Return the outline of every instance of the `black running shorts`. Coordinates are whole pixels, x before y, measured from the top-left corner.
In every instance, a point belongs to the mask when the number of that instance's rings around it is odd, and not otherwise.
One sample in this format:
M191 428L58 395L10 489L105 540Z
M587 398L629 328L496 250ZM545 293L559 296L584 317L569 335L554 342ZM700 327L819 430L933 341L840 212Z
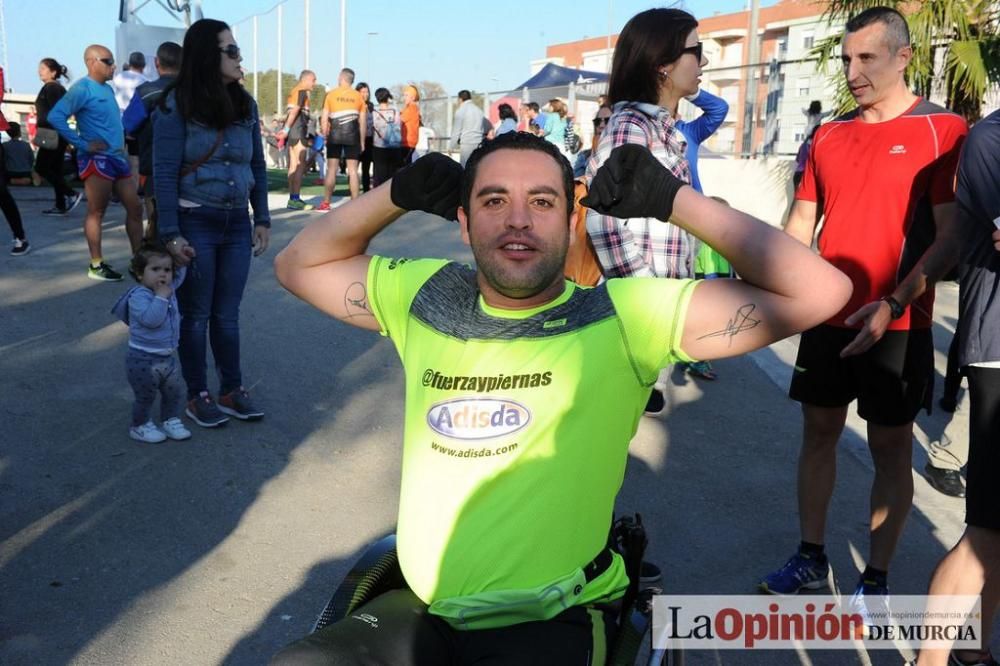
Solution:
M863 354L841 359L839 354L857 335L859 331L824 324L802 333L789 393L792 399L805 404L821 407L844 407L857 398L859 415L868 422L889 427L904 425L913 421L920 410L925 409L930 413L934 379L933 342L930 329L903 331L887 331L878 342Z

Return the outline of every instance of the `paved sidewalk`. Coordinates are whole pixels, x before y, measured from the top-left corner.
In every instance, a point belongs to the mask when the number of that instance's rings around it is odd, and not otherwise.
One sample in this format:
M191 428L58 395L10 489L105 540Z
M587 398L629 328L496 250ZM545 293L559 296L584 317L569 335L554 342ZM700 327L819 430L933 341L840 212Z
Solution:
M272 258L314 214L280 211L284 196L275 196L272 248L253 264L242 311L243 361L246 385L267 411L265 420L208 431L192 426L194 437L185 442L143 446L126 436L131 392L124 375L126 329L108 311L128 285L87 280L82 206L67 218L42 217L39 210L50 205L46 190L15 188L33 251L25 257L0 256L0 526L0 665L261 664L282 645L305 633L340 578L369 542L394 529L399 479L402 390L400 364L389 341L333 321L284 293L273 278ZM781 564L798 543L794 480L801 421L798 407L785 396L785 379L794 344L786 342L748 357L719 362L717 382L697 382L678 372L672 373L667 414L643 421L633 445L619 509L643 512L651 540L650 558L663 566L667 593L752 594L757 577ZM849 594L867 550L867 500L872 470L854 419L840 452L838 485L830 513L828 543L837 585ZM963 502L935 493L916 471L915 507L895 559L891 581L895 593L923 594L934 565L962 532ZM410 213L376 241L372 250L389 255L471 258L454 225ZM692 652L688 664L899 664L898 653ZM120 271L128 264L122 208L112 206L105 227L105 256ZM954 285L940 286L936 341L940 375L956 313ZM943 430L946 415L920 418L921 441ZM921 470L926 456L917 446L913 468Z

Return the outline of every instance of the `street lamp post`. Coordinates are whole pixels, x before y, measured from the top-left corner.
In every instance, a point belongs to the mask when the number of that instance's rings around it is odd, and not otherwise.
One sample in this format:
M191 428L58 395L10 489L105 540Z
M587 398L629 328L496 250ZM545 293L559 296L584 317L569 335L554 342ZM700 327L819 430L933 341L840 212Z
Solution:
M380 34L377 32L367 32L367 56L368 60L367 64L367 68L365 76L369 81L374 81L374 77L372 73L371 64L371 39L373 36L377 36Z

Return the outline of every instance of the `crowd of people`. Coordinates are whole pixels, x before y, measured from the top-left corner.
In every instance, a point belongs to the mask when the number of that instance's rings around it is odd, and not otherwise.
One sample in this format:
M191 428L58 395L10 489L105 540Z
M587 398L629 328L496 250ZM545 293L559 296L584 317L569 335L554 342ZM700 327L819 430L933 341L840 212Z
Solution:
M869 553L851 599L860 610L888 604L890 565L912 502L912 424L933 399L932 319L935 284L960 265L961 299L953 366L969 380L970 415L965 534L929 578L932 594L982 594L985 619L997 609L1000 571L1000 506L988 480L1000 462L1000 190L997 186L1000 111L974 125L910 92L904 75L913 53L905 17L878 6L847 22L841 58L856 110L829 120L818 105L805 110L812 126L798 160L794 203L783 230L772 228L702 192L697 147L721 125L729 107L699 85L705 58L695 18L679 9L652 9L634 16L619 34L606 95L593 119L594 141L584 151L563 100L500 107L495 128L467 90L459 91L450 147L458 156L418 155L421 120L417 87L405 86L400 109L388 88L371 89L346 67L317 110L311 97L317 75L305 69L290 93L280 127L264 127L255 102L242 85L241 53L227 24L206 18L191 25L181 46L167 41L156 51L157 80L140 79L145 62L135 53L119 78L109 49L93 44L83 53L87 75L67 90L59 83L67 68L49 57L39 63L39 174L54 186L53 215L67 215L82 199L63 179L62 155L72 146L87 202L88 277L109 282L123 279L101 255L101 222L113 193L125 208L134 285L112 309L128 326L127 377L136 395L128 435L147 443L192 437L181 416L205 428L265 416L242 385L239 310L253 256L263 255L271 242L263 136L287 149L288 209L308 210L300 192L310 157L326 165L321 213L275 259L277 280L296 296L343 322L391 337L407 371L398 555L409 589L382 594L356 614L286 648L273 663L358 663L375 657L388 663L469 660L488 652L565 664L599 653L608 602L621 596L628 582L621 557L606 550L607 529L639 417L664 411L663 375L676 363L705 378L715 378L709 360L744 353L801 332L789 396L802 405L803 431L797 478L800 542L784 565L758 579L760 591L783 596L828 586L831 574L825 549L827 512L835 486L836 450L850 405L857 400L875 470L871 493ZM394 259L366 254L369 241L408 210L455 220L476 261L475 269L442 259ZM922 651L919 664L993 664L988 621L979 651ZM22 172L0 173L0 206L15 236L15 255L31 248L6 181ZM502 406L500 418L458 420L450 410L478 408L482 392ZM333 207L335 179L344 164L349 196ZM486 457L461 456L462 447L485 440L493 447ZM691 122L678 118L682 98L703 111ZM214 392L205 366L209 345L219 373ZM589 261L588 279L575 279L569 265ZM0 118L15 144L20 129ZM150 415L159 394L160 424Z

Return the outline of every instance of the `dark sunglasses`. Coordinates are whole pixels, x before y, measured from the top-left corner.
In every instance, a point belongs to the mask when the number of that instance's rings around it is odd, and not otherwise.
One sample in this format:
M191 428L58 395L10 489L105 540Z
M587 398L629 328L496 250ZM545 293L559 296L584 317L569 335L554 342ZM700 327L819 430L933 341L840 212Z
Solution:
M230 44L223 48L218 49L227 56L232 59L238 59L240 56L240 48L235 44Z
M694 46L682 49L681 54L690 53L694 55L699 62L701 61L703 54L703 43L698 41L698 44Z
M609 118L605 118L595 117L593 120L593 124L595 128L599 127L602 125L607 125L609 121Z
M115 62L113 58L97 58L95 59L109 67L114 66Z

